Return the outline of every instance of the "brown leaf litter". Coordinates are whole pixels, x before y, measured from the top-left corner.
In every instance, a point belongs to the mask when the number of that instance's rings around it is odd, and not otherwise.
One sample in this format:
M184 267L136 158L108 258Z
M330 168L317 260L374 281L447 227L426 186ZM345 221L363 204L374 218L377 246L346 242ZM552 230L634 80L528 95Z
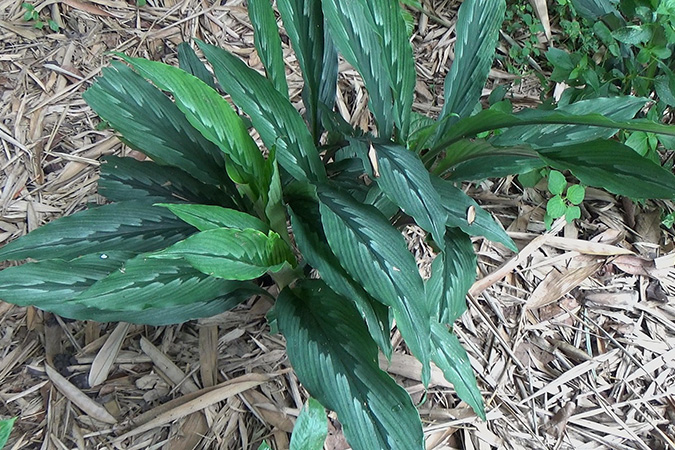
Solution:
M657 211L673 211L672 202L650 202L648 209L589 188L580 221L545 232L543 225L545 199L540 191L520 189L511 177L464 187L503 223L522 250L516 255L499 245L476 238L480 272L469 296L469 309L454 327L468 351L487 405L487 421L482 422L457 396L438 371L433 371L433 386L424 394L418 362L406 352L396 331L392 337L397 349L390 363L383 358L381 365L402 383L417 403L424 423L428 449L633 449L675 448L675 248L672 231L659 227ZM0 418L19 417L7 448L249 449L266 440L278 449L288 448L290 431L307 395L290 368L281 336L269 334L264 316L271 304L255 297L231 312L181 325L160 327L69 321L29 308L22 308L0 302ZM98 119L80 97L115 51L176 64L176 44L195 37L226 47L260 70L243 1L208 2L167 0L151 1L143 8L118 0L49 0L33 4L45 20L48 16L64 27L58 33L36 29L22 20L21 0L0 0L0 246L51 220L103 201L96 193L98 158L111 153L139 157L109 132L96 130ZM457 1L423 1L426 14L418 14L413 38L418 76L415 109L437 115L442 105L443 79L452 60ZM372 124L363 82L354 70L342 63L337 107L351 123L366 129ZM406 235L424 274L433 255L418 228L407 227ZM526 77L510 93L518 106L535 105L539 98L536 77ZM290 48L284 47L292 99L300 104L301 79ZM336 417L331 413L327 449L347 449ZM512 82L515 78L497 63L493 68L485 95L496 85ZM507 36L499 46L505 53L520 37Z

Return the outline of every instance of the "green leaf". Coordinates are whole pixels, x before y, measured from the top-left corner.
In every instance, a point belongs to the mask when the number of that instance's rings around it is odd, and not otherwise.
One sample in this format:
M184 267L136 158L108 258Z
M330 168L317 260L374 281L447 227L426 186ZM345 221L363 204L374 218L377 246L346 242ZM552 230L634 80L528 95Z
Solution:
M267 235L257 230L251 229L242 230L229 228L218 228L200 232L162 251L151 254L149 258L185 258L192 266L206 274L229 280L250 280L261 276L268 271L277 272L287 263L295 265L293 253L286 243L280 237L277 233L271 232Z
M381 56L384 67L389 73L389 78L394 104L394 117L396 125L400 131L402 141L406 141L409 131L416 78L415 65L412 48L408 36L408 30L399 5L389 0L373 0L364 2L370 7L376 31L381 38L382 51Z
M125 142L152 158L157 164L174 166L187 172L194 177L208 183L219 184L225 177L223 171L225 164L222 152L214 145L202 136L188 121L183 114L168 97L125 65L114 61L111 68L102 68L103 75L82 96L102 119L123 136Z
M161 89L169 92L174 95L176 105L185 115L188 121L210 141L218 146L228 156L228 175L237 183L251 186L257 199L261 192L266 192L269 181L264 172L265 160L247 130L243 122L227 101L205 83L197 78L177 68L157 62L123 56L127 62Z
M271 448L264 440L259 446L257 450L271 450Z
M314 181L325 179L325 171L317 150L302 118L287 98L277 91L268 80L247 66L237 57L217 47L198 41L200 47L211 64L220 83L231 96L234 102L248 114L254 126L268 149L276 147L276 154L279 164L294 178L304 181L310 180Z
M332 109L335 97L337 72L337 54L330 39L325 39L324 21L320 2L316 1L294 0L278 0L277 5L282 17L285 29L293 48L304 79L304 84L302 93L303 103L306 109L305 115L315 142L320 139L321 112L318 103L323 102L328 108ZM322 90L326 90L328 95L322 94Z
M203 62L199 58L187 42L183 42L177 46L178 54L179 67L186 72L198 78L214 90L217 89L215 84L213 75L208 70Z
M536 152L526 147L515 147L503 148L495 147L483 140L467 140L457 141L447 148L445 157L437 163L433 169L433 173L442 176L447 175L449 179L460 181L468 180L472 181L495 177L502 177L513 174L522 173L543 167L544 163Z
M555 170L551 170L548 177L548 188L549 192L555 195L559 196L563 194L567 185L567 181L564 175L560 172Z
M481 419L485 420L485 411L482 396L478 388L475 376L466 352L455 335L450 332L445 325L436 322L432 324L432 338L434 351L432 355L433 361L443 372L446 379L453 384L459 398L471 406L476 413Z
M569 223L576 219L579 219L581 216L581 211L579 207L577 206L568 206L565 212L565 217L567 222Z
M179 259L162 259L152 258L150 254L142 254L125 262L123 267L97 282L72 300L88 307L118 311L138 311L168 307L212 300L231 293L241 286L241 283L208 276L191 266L187 261Z
M567 189L566 196L567 200L573 205L578 205L582 203L584 199L585 195L585 188L580 185L572 185Z
M153 201L153 199L163 199L163 201L182 201L217 204L230 207L235 207L236 203L231 196L213 186L201 182L178 168L167 166L162 166L152 161L139 161L133 158L127 157L122 158L110 155L105 158L100 171L100 178L98 184L98 193L112 201L141 200ZM233 189L231 192L239 202L239 194Z
M482 89L485 85L493 60L498 38L498 32L504 19L504 15L506 4L505 0L466 0L460 7L455 31L457 38L454 50L455 58L448 74L445 79L444 96L445 101L440 118L452 115L458 118L446 122L440 131L441 135L448 131L457 120L469 116L480 99Z
M476 278L477 259L469 236L455 228L449 228L445 236L445 249L433 261L431 270L432 274L425 284L425 290L430 312L434 318L442 323L450 324L460 317L466 309L466 296Z
M548 200L546 207L546 211L549 216L554 219L561 217L565 214L567 207L564 201L560 195L556 195Z
M327 418L324 408L316 399L309 397L296 421L291 438L290 445L290 450L322 450L328 433Z
M532 188L536 186L543 177L540 169L535 169L525 173L521 173L518 177L518 180L524 188L528 187Z
M482 132L511 127L520 126L522 130L514 138L520 136L521 140L526 132L538 138L529 138L536 144L542 132L530 125L583 125L577 128L578 134L575 139L591 140L596 133L589 130L595 127L608 128L612 130L612 134L618 129L645 131L668 135L675 135L675 126L659 124L648 120L614 120L597 113L575 115L559 111L530 110L517 114L506 113L498 110L488 109L459 122L449 129L434 146L431 152L432 156L443 150L453 143L462 139L473 137ZM547 137L551 137L558 134L563 137L556 137L558 145L566 142L567 136L556 126ZM501 141L492 143L502 145L511 145ZM592 99L597 102L603 99Z
M274 150L273 149L267 162L270 167L268 170L272 173L268 195L268 201L264 211L272 230L276 232L288 242L291 242L288 231L286 211L283 202L283 192L281 182L281 177Z
M418 414L408 394L387 374L378 367L377 347L370 337L357 311L350 302L334 293L320 280L307 280L294 290L286 288L280 294L276 304L279 326L286 339L288 356L299 379L313 397L317 398L323 405L337 413L346 438L354 450L386 449L424 449L422 428Z
M445 224L447 220L447 215L442 205L440 197L432 185L429 174L417 155L404 147L392 144L371 144L378 162L379 172L378 184L390 199L395 203L407 214L413 217L419 226L431 233L436 243L442 248L444 244Z
M529 144L535 148L542 148L590 141L596 139L610 138L620 127L604 128L574 125L549 124L547 125L514 127L510 128L492 140L493 144L501 146ZM597 98L581 101L557 108L554 112L583 117L588 114L601 114L604 118L614 121L624 121L632 119L635 115L645 104L648 99L626 96L621 97ZM524 120L542 118L542 111L536 110L525 110L516 115Z
M617 40L627 45L634 46L648 42L652 36L652 31L650 26L629 25L613 31L612 36Z
M394 100L389 79L390 75L384 57L384 51L382 37L378 32L374 17L366 0L341 1L337 0L326 0L322 2L326 26L335 45L341 54L361 75L369 95L369 105L377 124L378 134L383 137L390 137L393 132L395 116L392 106Z
M95 320L100 322L119 321L152 325L165 325L218 314L235 306L252 295L261 295L261 290L254 285L220 280L220 286L211 278L202 275L183 262L166 262L181 269L173 279L170 271L148 272L153 264L133 263L124 267L125 261L134 254L127 252L107 252L86 255L71 261L57 259L25 264L0 270L0 297L8 302L23 306L30 305L70 318L80 320ZM110 303L100 303L101 309L73 300L95 285ZM168 305L164 302L175 298L173 289L177 287L184 297L187 293L181 282L186 282L197 291L192 303ZM218 297L200 297L204 290L203 286L194 282L198 278L211 287L211 291L218 293ZM119 289L116 297L110 290L103 292L99 283L109 287L116 282ZM139 271L145 271L146 278L139 277ZM192 279L186 277L187 272L193 273ZM168 288L157 283L169 283ZM105 279L111 274L111 280Z
M250 19L254 29L254 42L256 49L265 69L267 76L271 81L277 91L288 98L288 86L286 80L285 66L279 30L270 0L248 0L248 11Z
M451 183L435 176L432 176L431 180L434 187L441 197L444 207L448 214L447 226L459 228L470 236L483 236L492 241L500 243L513 251L517 251L517 247L513 241L506 233L501 225L497 223L493 217L476 203L473 199ZM470 224L467 219L468 212L472 207L475 214L475 220Z
M193 204L171 204L161 203L155 205L168 208L172 212L178 217L201 231L219 228L252 229L265 233L269 232L269 227L257 218L246 213L231 209L217 206Z
M377 300L392 308L397 325L403 337L413 353L423 364L423 382L427 384L430 371L429 360L429 343L428 312L425 304L419 300L424 298L424 287L413 256L408 250L402 236L375 207L359 203L349 195L324 186L319 192L321 218L328 243L341 264L350 275L363 286L365 290Z
M89 253L117 251L127 251L139 253L157 250L184 239L196 231L193 227L175 218L171 212L163 208L153 207L151 203L140 201L126 201L93 208L60 218L43 226L24 236L0 248L0 260L19 260L29 258L38 260L58 258L71 259Z
M388 308L375 300L346 272L330 249L321 230L320 221L308 219L308 212L315 209L318 217L318 205L314 204L305 206L297 205L298 213L293 212L293 203L289 209L294 235L298 248L306 262L318 271L325 283L338 294L351 301L358 310L366 324L372 337L389 359L392 353L388 315Z
M10 418L12 419L0 420L0 449L2 449L9 439L10 434L14 424L17 418Z
M597 141L584 144L565 146L537 150L549 165L560 170L568 170L585 185L603 188L615 194L635 198L662 198L671 199L675 197L675 176L667 170L652 161L637 154L633 149L615 141Z

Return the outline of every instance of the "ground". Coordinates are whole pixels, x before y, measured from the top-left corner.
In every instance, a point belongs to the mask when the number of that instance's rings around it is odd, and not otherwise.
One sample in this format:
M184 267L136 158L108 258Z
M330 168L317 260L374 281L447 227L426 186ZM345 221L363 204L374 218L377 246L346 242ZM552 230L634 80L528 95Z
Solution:
M402 348L398 334L392 336L399 348L387 368L410 392L423 418L428 449L572 449L675 448L675 280L673 231L660 226L660 212L673 210L672 202L638 204L589 188L580 221L544 231L544 191L522 188L510 178L466 186L467 191L500 220L522 250L517 254L482 239L475 240L480 271L468 298L469 309L454 328L468 351L486 403L487 421L480 421L437 372L426 395L419 378L418 363ZM306 397L285 356L283 338L269 332L264 316L270 304L254 298L232 311L212 318L175 326L149 327L69 321L36 310L0 302L0 418L19 417L7 448L159 448L172 438L169 448L256 448L263 439L278 449L287 448L290 430ZM176 45L195 37L226 47L255 68L261 67L252 45L252 35L243 1L228 1L160 0L141 7L121 1L46 1L33 4L45 26L41 31L22 19L25 11L20 0L0 0L0 246L51 220L103 201L96 193L97 168L104 154L136 155L108 131L97 131L98 120L80 96L111 60L111 50L176 64ZM415 109L437 115L442 104L443 79L453 56L456 1L425 2L429 14L417 14L413 41L418 63ZM367 126L369 118L363 86L355 72L344 65L340 82L340 111L355 124ZM519 107L539 102L539 82L534 76L517 79L496 63L484 95L496 85L518 82L509 95ZM411 228L405 232L423 273L430 257L419 230ZM290 49L286 48L289 84L293 99L299 101L301 82ZM347 448L333 415L327 449ZM56 32L49 29L48 18L62 27ZM67 382L58 372L70 374Z

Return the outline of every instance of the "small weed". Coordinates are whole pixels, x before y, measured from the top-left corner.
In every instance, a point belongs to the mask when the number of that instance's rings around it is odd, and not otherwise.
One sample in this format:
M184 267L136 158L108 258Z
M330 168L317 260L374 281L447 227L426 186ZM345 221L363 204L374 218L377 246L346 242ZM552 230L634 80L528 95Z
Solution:
M26 10L23 16L23 20L27 22L34 22L33 24L34 28L39 29L44 29L45 23L40 18L39 13L32 4L28 3L22 3L22 8ZM58 32L60 28L58 24L54 20L48 19L46 23L51 30L55 32Z

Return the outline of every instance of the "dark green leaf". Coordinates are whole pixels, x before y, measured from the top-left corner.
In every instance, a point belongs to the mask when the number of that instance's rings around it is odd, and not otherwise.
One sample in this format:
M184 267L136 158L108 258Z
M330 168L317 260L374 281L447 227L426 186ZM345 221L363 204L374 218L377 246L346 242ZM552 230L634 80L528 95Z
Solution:
M14 424L17 418L10 418L12 419L0 420L0 449L2 449L9 439L10 434Z
M413 217L419 226L431 233L438 246L443 248L444 242L445 226L447 219L447 215L441 203L440 197L434 188L430 180L429 174L417 155L404 147L392 144L372 144L379 166L379 173L378 184L391 200L395 203L407 214Z
M183 114L169 98L125 65L114 61L112 67L102 69L103 75L82 95L88 104L113 128L123 135L125 142L149 156L158 164L174 166L184 170L194 177L209 183L219 184L225 178L224 173L225 162L221 151L198 132L187 120Z
M117 311L141 311L149 309L161 310L162 308L208 301L230 294L240 287L242 283L208 276L191 266L187 261L180 259L160 259L148 257L152 254L142 254L125 262L123 266L97 282L72 300L87 307Z
M185 258L192 266L206 274L229 280L250 280L261 276L268 271L277 272L288 262L294 265L294 257L292 251L277 233L271 232L267 235L254 229L247 229L243 230L228 228L218 228L200 232L164 250L150 255L151 258Z
M444 97L445 101L440 118L452 115L460 119L469 116L480 99L482 89L486 83L489 71L493 62L495 49L498 41L498 32L503 21L506 4L504 0L467 0L460 6L456 29L457 40L454 48L455 58L445 80ZM440 132L442 134L449 130L457 119L446 122Z
M380 37L382 46L381 59L385 69L389 72L389 78L394 104L394 119L404 142L407 138L409 130L416 76L412 47L408 38L408 30L400 7L394 2L387 0L365 1L370 8L377 33Z
M603 188L615 194L635 198L664 198L671 199L675 197L675 176L667 170L652 161L637 154L633 149L615 141L597 141L584 144L557 147L537 150L549 165L560 170L568 169L585 185Z
M432 324L432 336L434 347L434 351L432 355L434 363L442 370L446 379L453 384L458 396L464 401L471 406L476 413L481 419L485 420L485 411L482 396L478 388L475 376L466 352L455 335L450 332L445 325L436 322Z
M561 196L565 190L567 183L565 176L561 172L554 170L550 170L548 178L548 189L551 194Z
M532 188L536 186L543 178L542 171L539 169L535 169L528 172L522 173L518 176L518 180L523 187L528 187Z
M383 58L383 51L382 37L378 34L374 18L366 0L341 1L337 0L324 0L322 4L325 17L325 22L334 43L341 54L362 76L369 95L369 106L376 121L379 135L387 138L392 135L394 123L393 99L388 70Z
M317 270L325 282L337 293L352 302L358 310L366 324L372 337L387 357L391 357L392 349L390 337L390 329L388 317L388 308L381 303L376 301L343 269L335 255L331 251L321 230L318 214L318 205L312 204L301 210L300 204L298 215L290 208L291 221L297 246L307 263ZM311 210L316 210L317 220L312 220L308 217Z
M549 124L545 125L514 127L510 128L492 140L493 144L503 146L528 144L535 148L541 148L585 142L597 139L610 138L620 127L606 128L572 125ZM560 107L554 111L558 113L568 114L580 117L590 114L599 114L612 121L624 121L632 119L635 115L645 104L648 99L626 96L621 97L599 98L584 100ZM516 115L523 120L542 118L540 110L525 110Z
M444 206L448 213L448 219L447 226L459 228L470 236L483 236L492 241L501 243L513 251L517 251L517 248L512 240L490 214L482 208L470 197L451 183L438 177L432 176L431 180L434 187L441 197ZM470 224L467 219L468 212L471 207L475 213L475 220Z
M277 4L283 20L284 26L294 50L305 82L302 91L303 104L306 108L306 117L316 143L320 137L321 111L319 107L319 102L324 102L327 107L332 109L336 91L337 57L331 41L324 39L325 34L323 16L320 1L290 0L278 0ZM325 89L329 91L329 96L321 95L324 81L327 85Z
M309 397L296 421L291 438L290 445L290 450L322 450L328 433L327 418L325 409L315 398Z
M612 36L617 40L627 45L636 46L648 42L652 36L652 31L649 26L629 25L613 31Z
M387 374L379 369L377 347L370 337L357 311L350 302L334 293L320 280L304 281L296 290L285 289L280 294L277 303L279 326L286 339L288 356L298 377L307 390L324 405L337 413L346 438L354 450L384 449L419 450L424 449L422 428L418 414L408 394Z
M325 180L325 171L312 137L302 118L287 98L278 92L267 79L247 66L237 57L217 47L199 41L200 47L211 64L220 83L231 96L234 102L248 114L253 124L268 149L276 148L276 155L279 163L290 175L299 180Z
M445 250L437 255L432 264L432 273L430 279L426 281L425 290L430 312L434 318L442 323L450 324L460 317L466 309L466 302L465 297L476 278L477 259L469 236L455 228L449 228L445 236Z
M278 92L288 98L288 87L286 79L285 65L282 50L280 35L273 9L270 0L248 0L248 11L250 19L254 29L254 43L259 56L262 62L268 77Z
M182 70L193 75L201 80L214 89L216 89L213 75L208 70L202 61L198 57L188 42L183 42L177 46L179 66Z
M160 88L173 94L176 106L183 112L190 123L210 141L218 146L228 156L228 175L237 183L251 186L257 197L268 188L269 179L265 171L265 161L241 119L226 100L201 80L177 68L160 63L139 58L124 57L140 74L149 79Z
M128 157L122 158L110 155L106 157L101 167L98 192L111 201L142 200L143 199L160 198L164 201L185 201L199 203L218 204L234 208L235 202L227 194L211 185L203 183L178 168L167 166L162 166L152 161L141 161ZM238 197L238 193L233 190L234 195Z
M532 136L540 136L539 127L532 127L531 125L553 124L557 125L549 136L561 134L561 138L556 141L557 145L568 141L565 134L560 132L560 125L582 125L574 128L580 132L575 138L587 140L592 139L590 131L594 128L609 128L613 133L618 129L645 131L668 135L675 135L675 127L656 123L648 120L639 120L623 121L613 120L597 113L574 115L562 111L527 110L526 113L515 114L489 109L461 121L450 128L434 147L434 155L453 143L462 139L473 137L482 132L511 127L520 126L523 131L516 134L522 138L524 133L529 131ZM499 145L507 145L506 142L499 141ZM522 145L522 140L517 142ZM597 101L602 99L593 99Z
M321 218L325 234L331 249L347 272L364 287L369 294L382 303L392 308L398 328L415 356L423 363L423 382L427 384L430 370L429 361L429 334L428 321L429 313L424 302L419 301L424 297L424 287L413 256L408 250L402 236L375 207L359 203L349 195L324 186L319 192Z
M201 231L219 228L254 229L266 233L269 231L269 227L257 218L248 214L232 209L209 205L189 204L168 204L162 203L156 205L166 207L178 217Z
M89 209L51 222L16 240L0 248L0 260L19 260L29 258L38 260L58 258L71 259L89 253L100 253L118 250L139 253L157 250L184 239L196 231L193 227L176 218L170 211L160 207L153 207L151 203L140 201L126 201Z
M446 175L450 179L458 181L468 180L473 181L496 177L503 177L509 175L526 172L543 167L544 163L536 152L524 146L503 148L495 147L483 140L470 140L466 139L454 143L447 148L445 157L438 162L433 169L433 173L442 176Z

